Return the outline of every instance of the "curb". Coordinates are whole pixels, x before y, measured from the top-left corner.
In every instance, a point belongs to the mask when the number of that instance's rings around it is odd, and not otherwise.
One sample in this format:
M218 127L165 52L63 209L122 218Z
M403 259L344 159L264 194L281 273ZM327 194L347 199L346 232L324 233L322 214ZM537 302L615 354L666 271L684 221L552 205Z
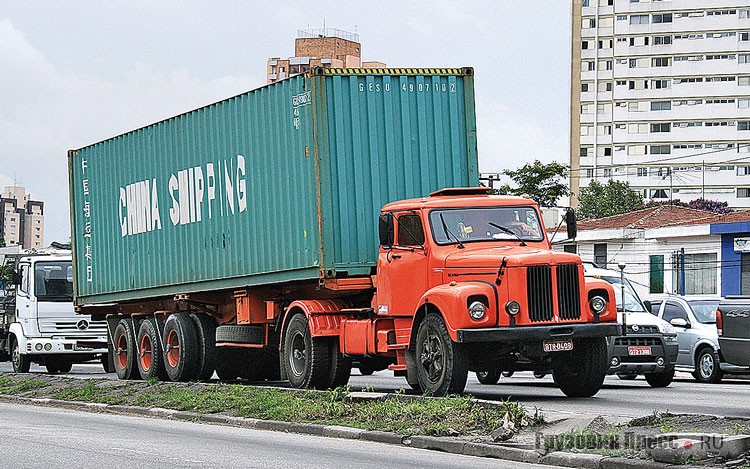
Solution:
M406 446L449 453L530 463L592 469L661 469L674 466L647 460L638 460L581 453L555 452L543 456L535 450L529 450L496 444L476 443L449 437L435 437L419 435L408 437L389 432L373 431L341 426L276 421L211 414L207 414L154 407L149 408L137 406L79 402L44 398L29 398L17 396L0 395L0 402L51 407L98 413L107 413L231 426L245 428L346 439L351 439Z

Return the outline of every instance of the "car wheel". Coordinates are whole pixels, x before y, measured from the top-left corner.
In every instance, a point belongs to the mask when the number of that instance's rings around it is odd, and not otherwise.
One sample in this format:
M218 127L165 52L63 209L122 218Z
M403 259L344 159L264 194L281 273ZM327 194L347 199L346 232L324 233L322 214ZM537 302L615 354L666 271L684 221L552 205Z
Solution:
M722 378L722 373L720 367L720 362L717 354L711 347L704 347L698 352L696 360L696 368L693 375L696 380L703 383L719 383Z

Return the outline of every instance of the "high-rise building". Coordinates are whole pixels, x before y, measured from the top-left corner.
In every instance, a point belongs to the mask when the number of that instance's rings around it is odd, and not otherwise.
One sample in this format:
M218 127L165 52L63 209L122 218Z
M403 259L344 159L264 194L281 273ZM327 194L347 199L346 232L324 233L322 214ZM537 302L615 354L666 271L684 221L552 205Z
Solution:
M12 186L6 186L0 198L0 204L2 208L0 212L0 232L7 246L14 246L19 245L26 249L44 247L44 227L43 202L31 200L31 195L27 193L24 187L16 185Z
M724 201L737 208L750 208L750 3L746 0L573 0L571 119L571 191L576 194L593 179L603 183L610 179L627 181L647 199L663 200L671 198L686 201L701 198Z
M358 34L330 28L323 29L299 30L295 42L295 56L285 59L277 57L267 59L267 82L272 83L296 74L305 73L314 67L337 68L349 68L353 67L372 68L382 68L386 67L385 63L374 61L361 62L361 47Z

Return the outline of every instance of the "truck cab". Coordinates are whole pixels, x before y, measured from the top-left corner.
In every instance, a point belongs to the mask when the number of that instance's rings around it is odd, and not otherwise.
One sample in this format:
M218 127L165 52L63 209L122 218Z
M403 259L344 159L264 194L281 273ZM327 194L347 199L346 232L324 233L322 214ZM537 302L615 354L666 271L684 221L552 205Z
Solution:
M606 281L584 278L581 260L576 254L552 251L537 203L527 198L489 195L486 188L440 190L425 198L393 202L382 209L380 219L380 248L377 266L377 288L372 307L379 317L395 318L395 341L405 343L407 378L412 386L438 394L462 391L465 384L467 371L489 371L552 370L558 385L569 396L591 396L600 388L608 367L605 337L618 333L614 291Z
M107 351L106 321L92 321L90 316L75 315L73 304L72 269L72 259L69 252L56 252L52 254L20 255L14 259L13 289L6 295L2 311L2 333L0 337L0 346L6 359L10 358L15 372L28 372L32 362L46 367L50 373L68 372L73 364L98 359L105 363Z

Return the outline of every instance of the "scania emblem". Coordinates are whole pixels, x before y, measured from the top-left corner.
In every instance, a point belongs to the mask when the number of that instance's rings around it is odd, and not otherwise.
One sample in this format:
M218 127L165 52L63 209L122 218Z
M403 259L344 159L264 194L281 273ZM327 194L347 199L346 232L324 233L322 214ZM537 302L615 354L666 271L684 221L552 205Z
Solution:
M76 328L79 330L83 331L88 329L89 328L89 324L87 320L81 320L76 324Z
M637 325L632 325L632 329L634 332L638 332L639 330L639 326Z

